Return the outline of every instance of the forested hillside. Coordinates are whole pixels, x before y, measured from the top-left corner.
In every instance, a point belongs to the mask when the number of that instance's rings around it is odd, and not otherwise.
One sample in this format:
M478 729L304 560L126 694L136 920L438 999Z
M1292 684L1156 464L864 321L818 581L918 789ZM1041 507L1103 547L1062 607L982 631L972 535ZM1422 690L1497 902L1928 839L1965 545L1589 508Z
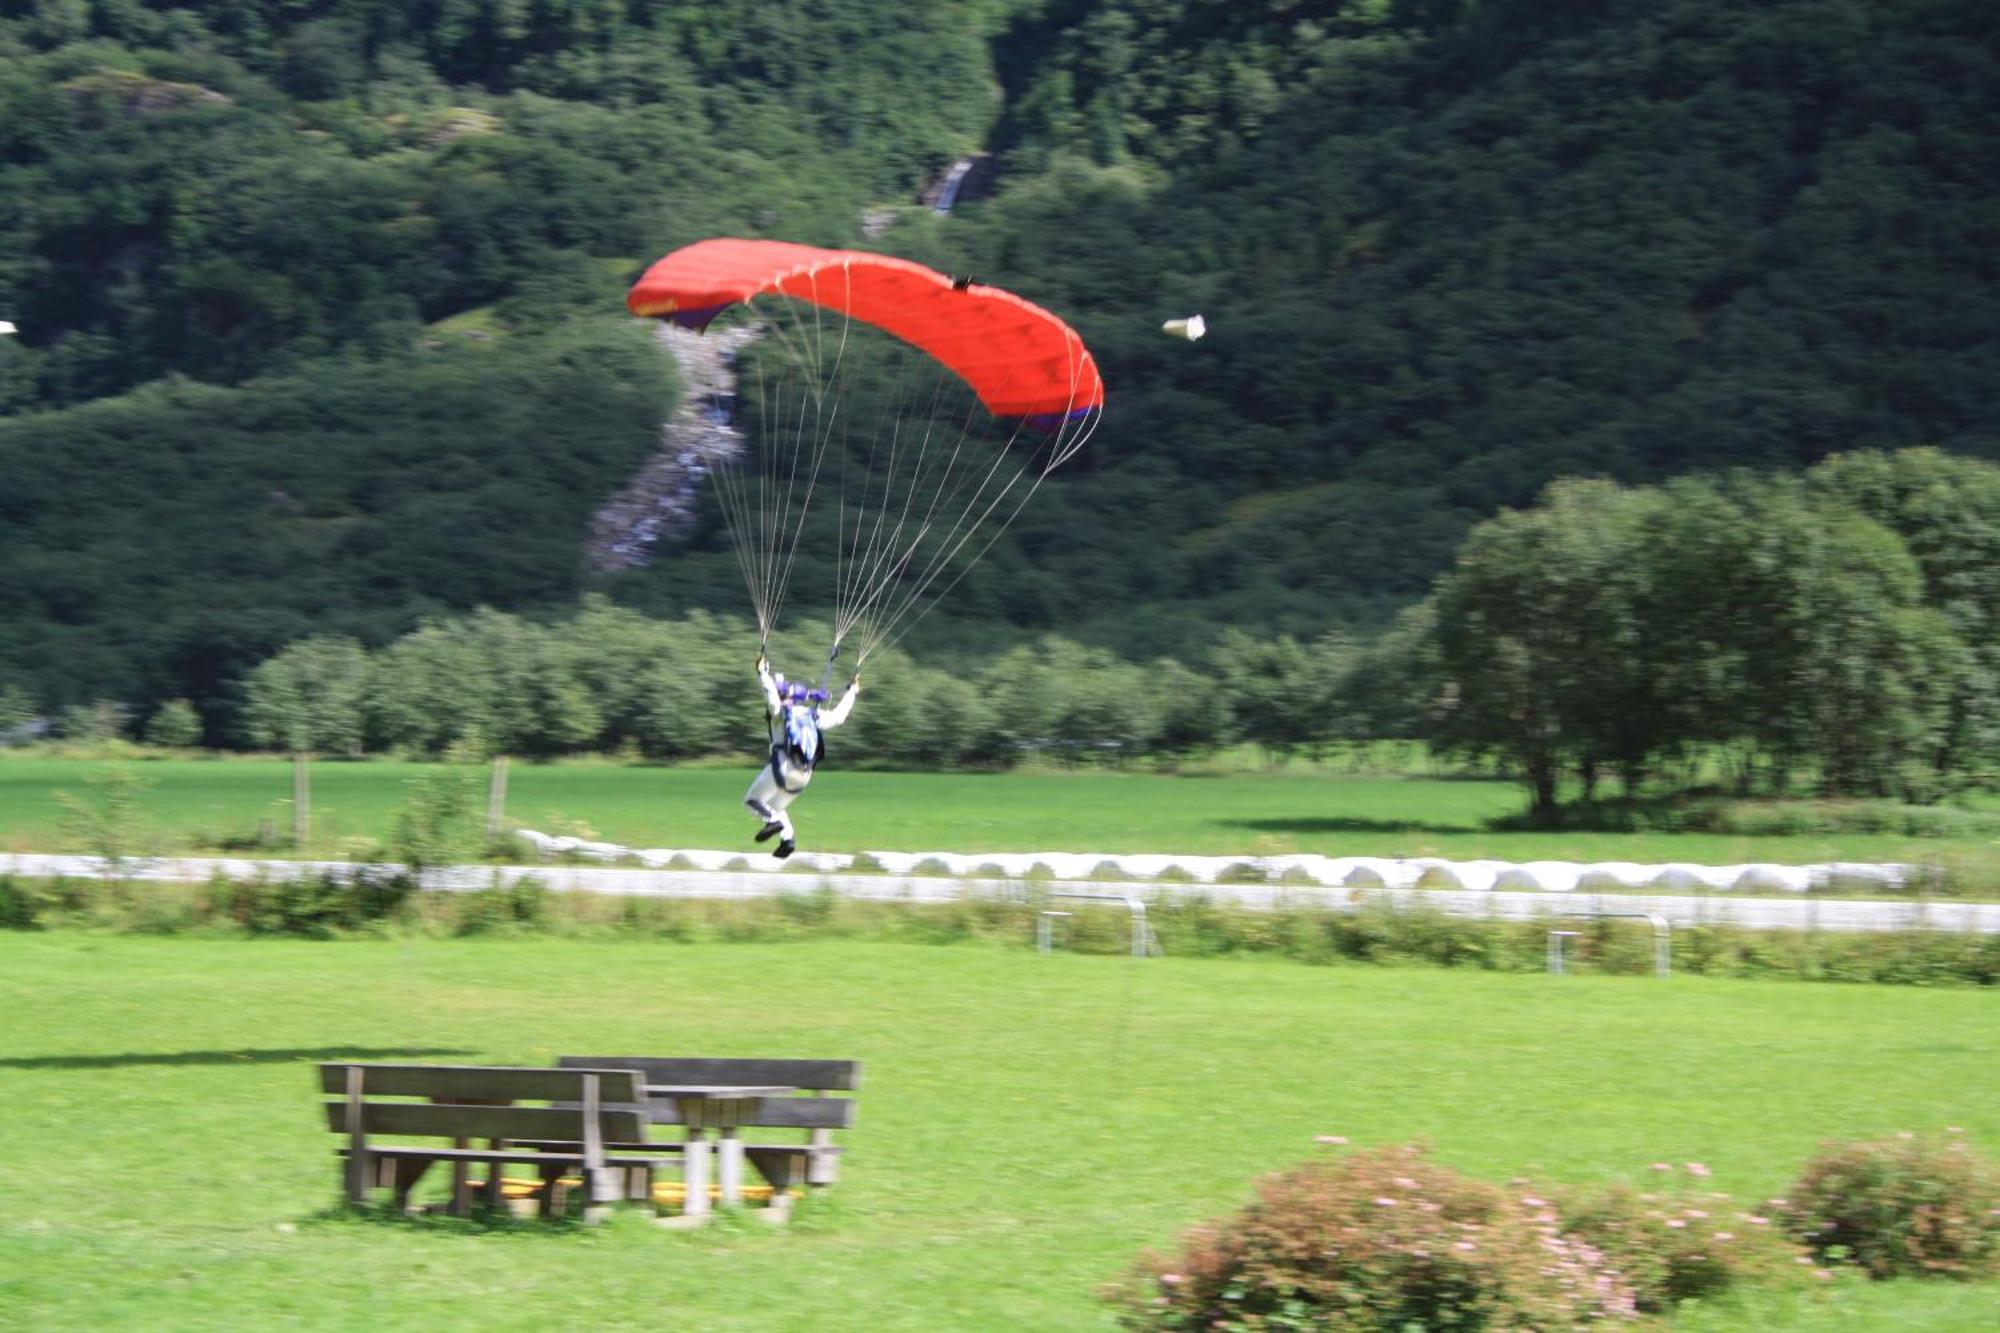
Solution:
M2000 458L2000 283L1998 10L1971 0L1612 0L1357 0L1312 4L1241 0L805 0L751 4L601 3L0 4L0 314L22 328L0 344L0 673L47 704L189 695L210 712L253 663L310 630L388 642L427 614L476 606L565 615L587 588L652 612L738 605L729 562L700 555L593 580L578 554L590 513L638 465L674 392L670 370L618 313L623 286L654 255L713 233L871 246L1012 287L1071 318L1098 353L1110 392L1104 428L955 596L961 619L926 626L933 650L1051 628L1134 655L1198 657L1219 630L1368 630L1423 593L1473 523L1572 474L1641 482L1735 466L1795 469L1841 449L1923 445ZM955 156L992 150L994 189L941 219L912 201ZM1213 332L1193 347L1160 337L1159 320L1202 310Z

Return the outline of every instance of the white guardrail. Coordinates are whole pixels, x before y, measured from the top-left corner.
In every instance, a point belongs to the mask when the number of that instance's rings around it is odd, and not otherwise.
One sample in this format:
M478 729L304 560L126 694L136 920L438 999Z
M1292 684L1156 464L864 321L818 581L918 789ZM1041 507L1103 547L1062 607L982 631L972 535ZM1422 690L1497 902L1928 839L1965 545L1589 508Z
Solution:
M535 866L458 865L429 873L426 887L471 892L533 876L555 891L675 898L741 899L820 891L866 901L949 902L969 896L1037 902L1053 891L1106 895L1160 905L1191 897L1250 910L1351 910L1373 902L1527 921L1574 914L1631 913L1658 915L1676 927L1721 923L1751 928L1860 932L1906 930L2000 933L2000 905L1917 898L1891 901L1825 897L1793 890L1780 898L1752 896L1741 875L1725 880L1721 872L1745 867L1665 867L1669 870L1707 871L1714 877L1667 881L1698 892L1607 892L1580 875L1571 890L1516 889L1498 872L1482 888L1418 887L1444 879L1431 871L1441 865L1492 867L1499 862L1347 861L1398 868L1394 874L1353 875L1346 883L1213 881L1194 881L1185 858L1157 858L1181 867L1185 880L1065 879L1059 884L1037 879L949 872L940 856L872 853L878 873L846 871L824 871L801 854L779 871L769 857L719 852L674 852L672 869L555 863ZM122 876L139 881L200 882L216 877L277 879L358 869L353 863L222 858L146 858L124 862ZM103 877L108 867L99 857L0 853L0 872L30 877ZM1250 869L1308 858L1210 858ZM961 859L990 868L1004 858L976 856ZM1054 870L1045 854L1032 863ZM1820 867L1778 867L1788 871L1817 871ZM1092 869L1114 858L1091 858ZM1120 857L1127 864L1156 858Z

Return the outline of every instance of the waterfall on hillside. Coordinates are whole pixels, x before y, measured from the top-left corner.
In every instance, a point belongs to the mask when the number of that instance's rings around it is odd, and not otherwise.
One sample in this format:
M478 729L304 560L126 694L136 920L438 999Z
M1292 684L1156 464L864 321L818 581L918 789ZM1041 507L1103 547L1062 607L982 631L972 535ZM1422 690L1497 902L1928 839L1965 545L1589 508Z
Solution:
M662 321L656 335L678 364L683 386L683 398L661 429L661 446L625 487L604 503L592 519L586 550L589 566L600 573L630 570L648 565L663 546L685 537L693 529L702 483L714 468L738 460L745 446L736 423L736 357L742 348L762 333L757 326L743 326L702 334Z

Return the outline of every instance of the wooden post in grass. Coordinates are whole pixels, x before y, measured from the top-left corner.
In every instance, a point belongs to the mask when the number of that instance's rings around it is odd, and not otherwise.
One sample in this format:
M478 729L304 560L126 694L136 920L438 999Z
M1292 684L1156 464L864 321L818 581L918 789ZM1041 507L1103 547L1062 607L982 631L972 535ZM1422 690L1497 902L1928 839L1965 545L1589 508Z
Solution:
M508 766L508 758L505 754L495 756L492 769L486 825L488 839L497 838L502 828L506 798Z
M293 755L293 839L295 848L303 852L309 835L310 817L310 801L308 767L308 753L303 750L294 750Z

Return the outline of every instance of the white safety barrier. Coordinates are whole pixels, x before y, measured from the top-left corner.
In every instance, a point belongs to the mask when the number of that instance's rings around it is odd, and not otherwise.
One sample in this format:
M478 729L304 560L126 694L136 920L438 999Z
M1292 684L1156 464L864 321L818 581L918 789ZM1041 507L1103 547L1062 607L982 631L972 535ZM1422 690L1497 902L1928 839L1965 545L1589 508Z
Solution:
M1688 863L1451 861L1439 858L1327 857L1302 853L1262 857L1111 853L1039 852L1020 853L866 852L856 855L802 852L781 863L762 851L738 852L687 849L630 849L605 843L524 831L518 835L544 856L631 863L657 869L748 870L823 873L855 872L976 878L1260 884L1353 888L1426 888L1474 892L1513 891L1562 893L1647 890L1673 894L1735 892L1750 894L1805 893L1834 886L1846 891L1895 891L1906 887L1917 869L1909 865L1838 862L1802 865L1764 863L1712 866Z
M1238 879L1196 885L1188 875L1139 884L1127 879L1069 881L1060 889L1167 907L1191 897L1253 911L1354 911L1370 905L1525 921L1577 915L1636 914L1660 917L1675 927L1709 925L1824 931L1930 930L2000 934L2000 904L1912 898L1888 902L1797 893L1775 898L1751 893L1699 894L1515 891L1504 886L1450 889L1438 871L1496 864L1347 859L1326 864L1347 867L1348 879L1335 886L1292 875L1279 882ZM660 868L579 863L532 866L461 865L429 868L424 887L442 891L476 891L533 879L552 891L683 899L746 899L823 891L856 901L943 903L979 898L1028 903L1054 896L1032 880L937 871L951 857L921 857L913 874L855 873L853 857L818 853L825 866L806 866L807 853L794 857L782 871L767 855L732 852L659 852ZM94 856L0 852L0 873L39 878L116 876L127 881L201 883L218 877L278 881L314 874L345 876L371 868L347 862L259 861L236 858L135 858L114 865ZM1839 866L1842 883L1865 883L1854 865ZM992 866L996 858L973 856L959 862ZM1617 878L1578 881L1612 886ZM1098 864L1134 858L1098 857Z

